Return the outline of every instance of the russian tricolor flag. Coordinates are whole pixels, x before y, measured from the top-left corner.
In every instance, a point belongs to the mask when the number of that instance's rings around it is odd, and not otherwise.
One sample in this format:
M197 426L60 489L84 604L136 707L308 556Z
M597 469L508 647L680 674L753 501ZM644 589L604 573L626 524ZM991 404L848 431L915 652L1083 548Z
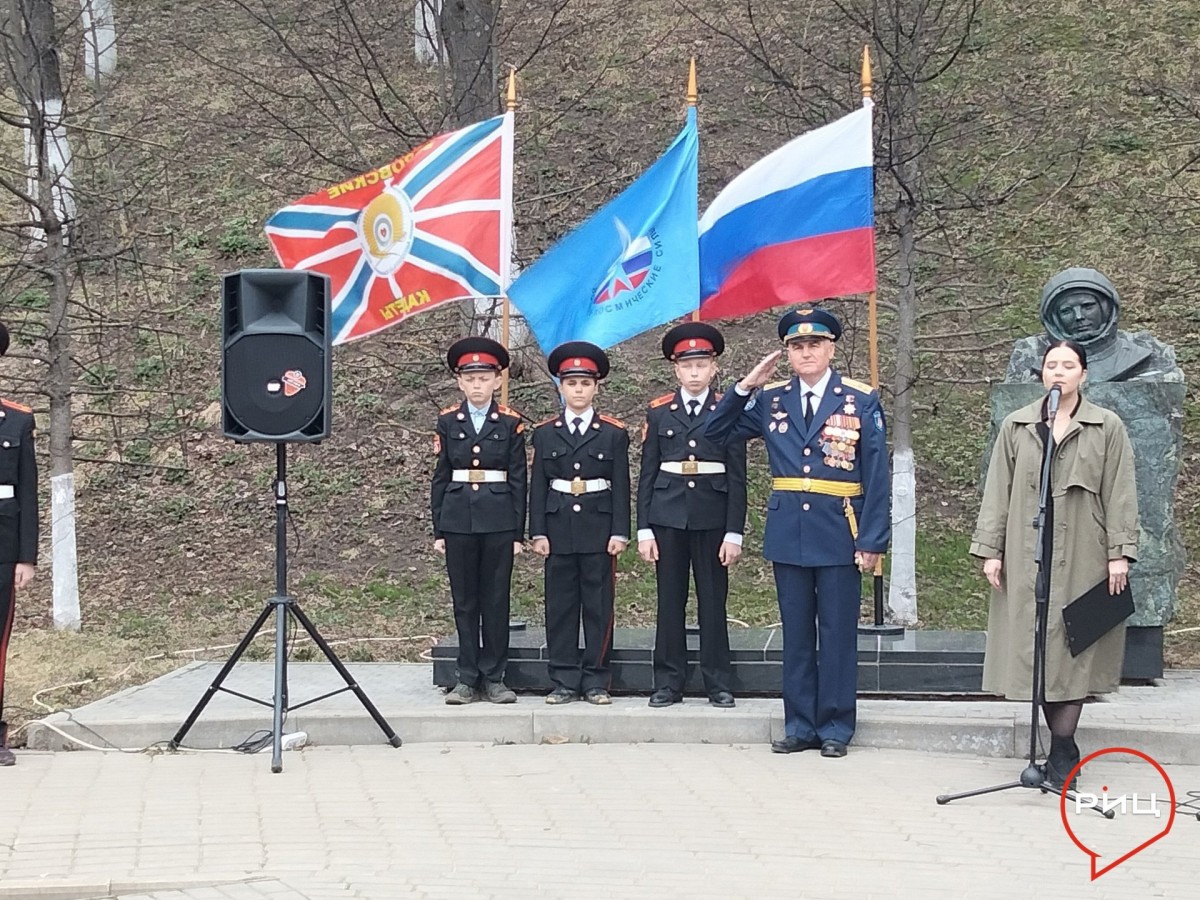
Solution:
M794 139L742 172L716 197L700 220L701 318L711 319L744 315L774 306L871 291L875 286L872 112L869 101L864 107L832 123Z

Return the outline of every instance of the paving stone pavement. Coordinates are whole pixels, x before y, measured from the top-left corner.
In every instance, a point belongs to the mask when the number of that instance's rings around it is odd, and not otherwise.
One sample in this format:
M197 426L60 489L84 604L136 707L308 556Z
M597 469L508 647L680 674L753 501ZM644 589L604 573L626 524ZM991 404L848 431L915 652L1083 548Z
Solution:
M1018 891L1041 897L1195 898L1200 877L1200 821L1180 815L1165 838L1093 882L1087 859L1065 833L1057 799L1021 788L938 806L935 794L1010 781L1020 773L1021 761L856 747L844 760L825 760L816 753L774 756L762 744L616 744L504 745L430 743L391 747L315 748L285 755L283 774L269 772L269 755L181 754L20 753L17 767L0 771L0 898L120 898L126 900L256 900L284 898L620 898L1006 898ZM1148 816L1119 815L1111 822L1091 813L1069 814L1077 833L1109 861L1162 824ZM1107 757L1085 769L1084 789L1102 782L1113 792L1163 792L1163 782L1148 765ZM1200 766L1167 766L1177 791L1200 790Z

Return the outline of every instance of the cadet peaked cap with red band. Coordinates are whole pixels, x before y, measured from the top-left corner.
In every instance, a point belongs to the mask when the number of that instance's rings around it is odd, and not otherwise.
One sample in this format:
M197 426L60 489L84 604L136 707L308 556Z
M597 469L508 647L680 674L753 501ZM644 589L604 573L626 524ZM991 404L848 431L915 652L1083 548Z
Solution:
M548 357L548 370L552 376L561 378L573 375L589 376L598 380L605 378L609 374L610 365L608 357L601 348L589 342L581 341L571 341L556 347Z
M714 357L723 353L725 346L723 335L714 327L706 323L696 322L688 322L676 326L668 331L662 342L662 350L664 358L673 361L694 357Z
M499 342L482 336L471 336L459 340L452 344L447 353L447 363L450 369L456 373L487 370L501 371L509 367L510 361L509 353Z
M842 325L836 316L821 308L810 306L801 306L787 313L778 321L778 336L786 343L799 339L812 338L826 339L836 341L842 335Z

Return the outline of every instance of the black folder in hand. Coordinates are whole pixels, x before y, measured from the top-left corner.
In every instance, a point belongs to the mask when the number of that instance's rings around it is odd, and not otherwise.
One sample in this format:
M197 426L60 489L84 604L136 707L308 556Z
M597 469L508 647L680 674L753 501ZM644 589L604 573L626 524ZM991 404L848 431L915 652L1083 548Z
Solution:
M1122 591L1115 595L1109 593L1107 577L1099 583L1063 608L1062 612L1068 645L1072 657L1076 657L1115 627L1125 621L1135 611L1132 595L1128 582Z

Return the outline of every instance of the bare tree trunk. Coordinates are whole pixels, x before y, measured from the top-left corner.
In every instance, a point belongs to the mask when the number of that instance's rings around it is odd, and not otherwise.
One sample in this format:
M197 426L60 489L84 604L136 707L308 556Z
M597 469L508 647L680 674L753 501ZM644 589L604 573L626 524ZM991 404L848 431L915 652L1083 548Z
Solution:
M493 0L443 0L440 15L440 30L452 81L451 107L448 111L453 122L461 126L495 115L498 109L499 98L494 57L493 32L499 7Z
M917 617L916 568L916 482L912 440L914 364L917 304L916 275L916 222L912 193L905 189L910 183L902 184L896 220L899 242L897 258L898 281L894 399L892 419L893 452L892 503L893 524L889 589L887 606L891 621L907 625L915 624ZM915 177L912 165L903 165L901 178Z
M71 158L64 125L65 112L56 46L56 33L52 0L8 0L4 8L4 58L27 114L26 160L31 163L28 198L36 232L35 241L45 249L42 269L52 283L46 324L49 344L46 388L50 401L50 453L54 620L57 627L77 630L80 626L75 520L72 433L71 337L69 314L71 264L67 248L67 228L76 211L70 181Z
M438 65L442 63L445 55L438 24L442 9L442 0L416 0L414 11L414 48L416 61L430 65Z
M98 82L102 77L112 74L115 70L117 59L116 29L112 0L81 0L81 24L83 28L85 46L84 59L85 75L94 82Z

